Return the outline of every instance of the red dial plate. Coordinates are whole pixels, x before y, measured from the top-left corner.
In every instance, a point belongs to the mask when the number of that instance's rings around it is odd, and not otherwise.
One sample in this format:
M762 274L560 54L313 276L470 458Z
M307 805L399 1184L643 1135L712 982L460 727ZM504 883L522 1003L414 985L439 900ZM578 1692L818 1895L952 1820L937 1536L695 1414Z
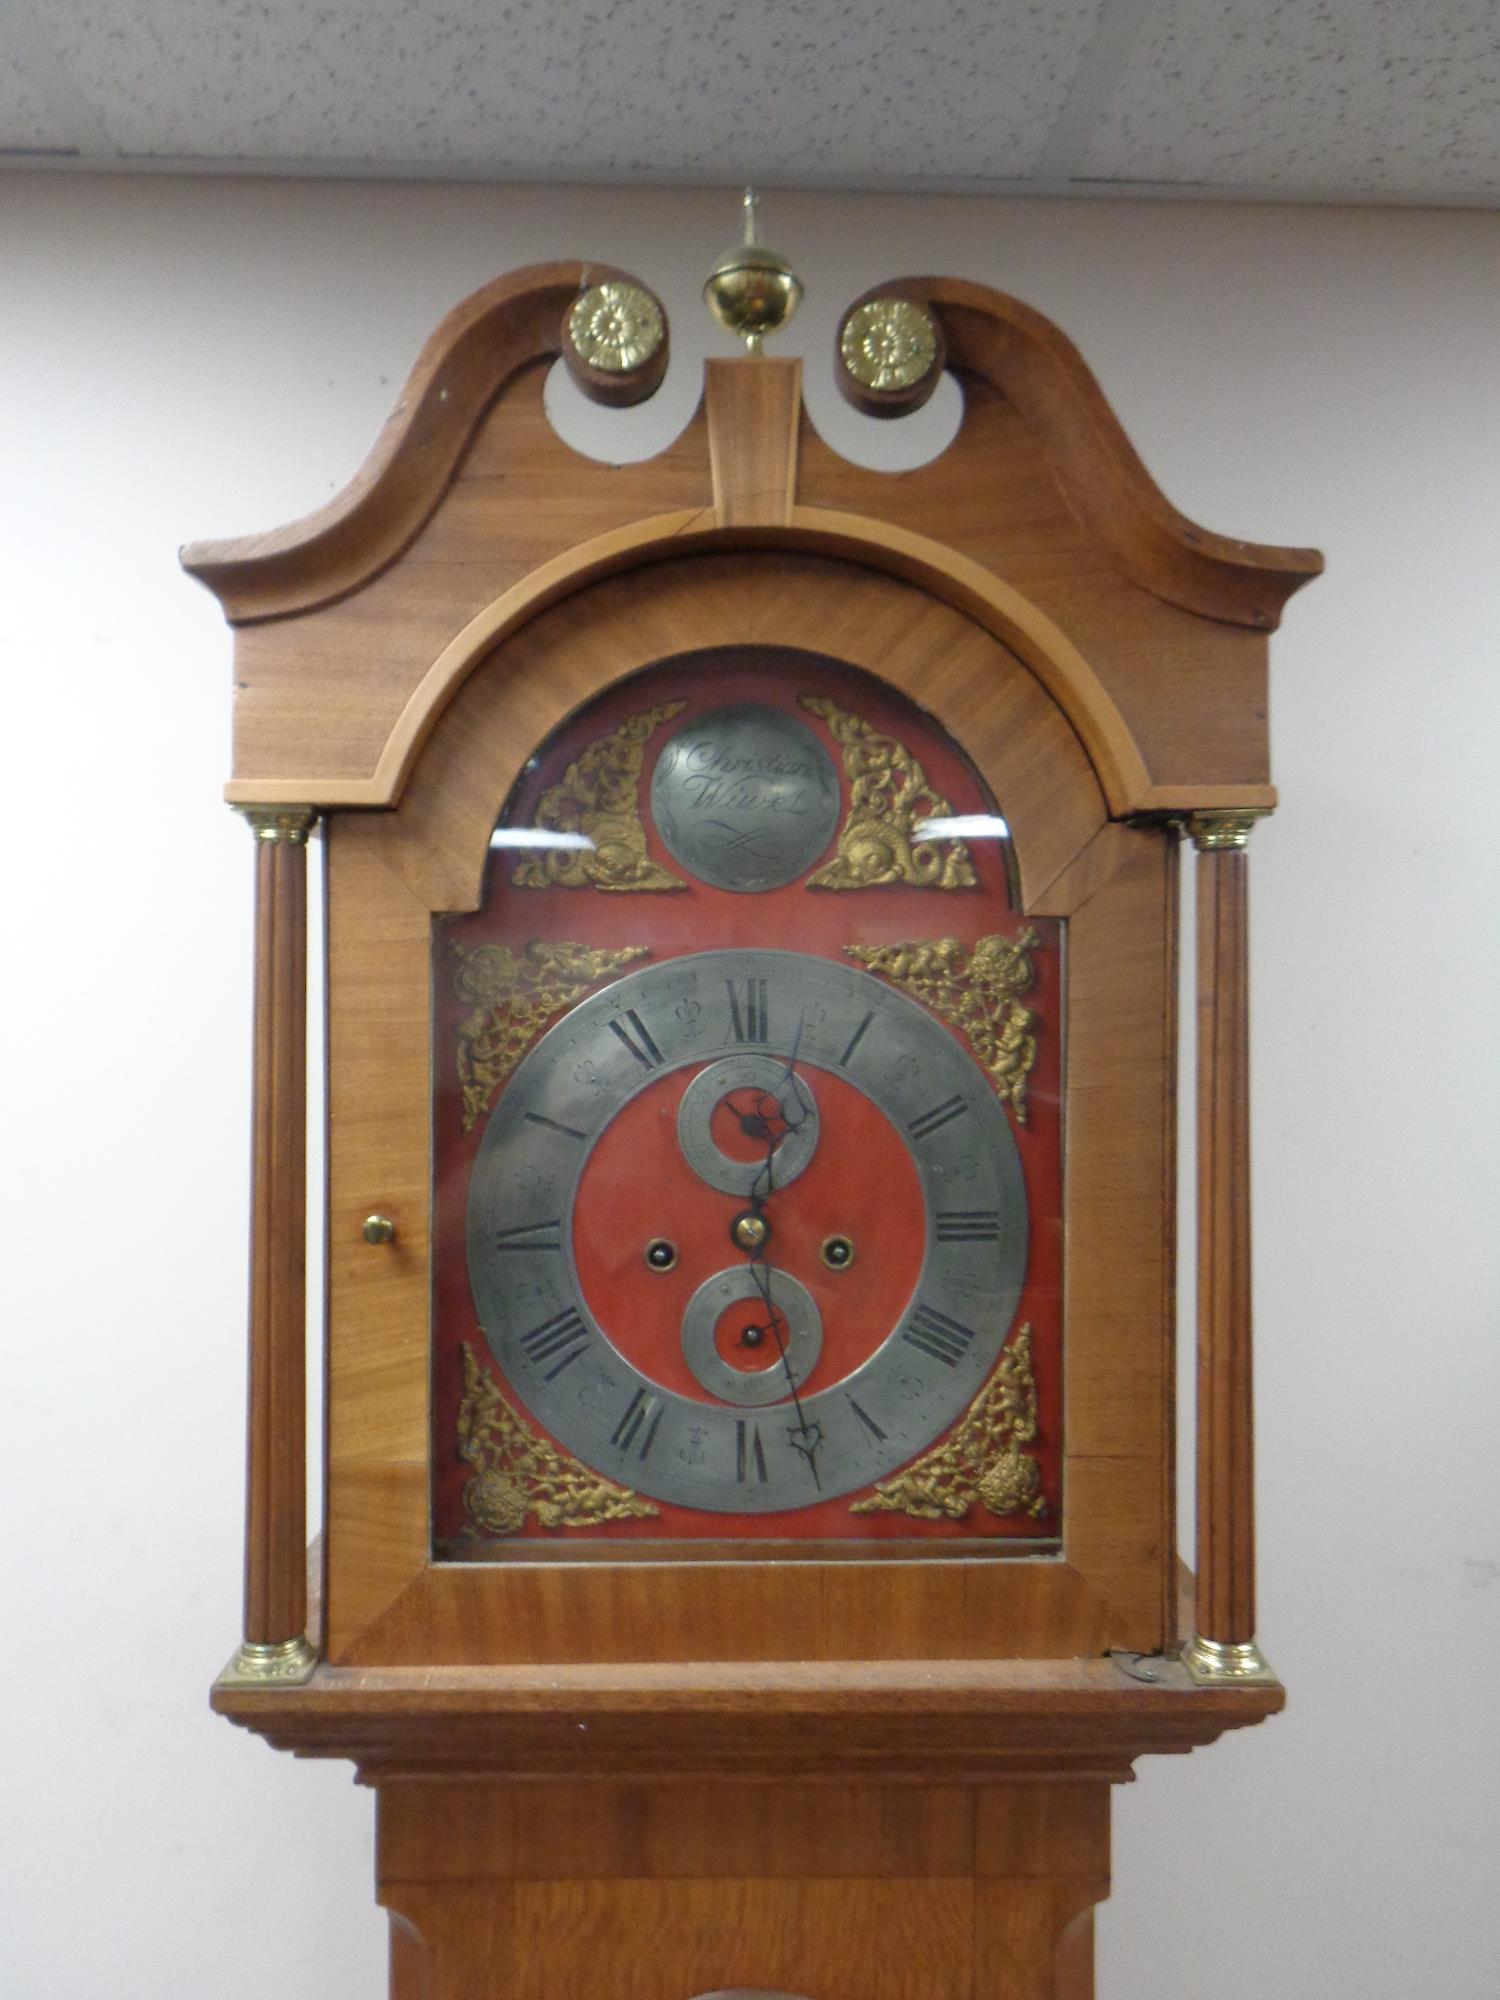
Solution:
M514 887L515 854L492 853L478 911L435 920L433 970L433 1536L436 1555L468 1561L551 1557L562 1551L649 1555L663 1544L737 1540L952 1544L958 1550L1025 1553L1060 1534L1062 1494L1061 923L1020 914L1012 900L1004 840L970 841L976 885L951 891L902 883L835 891L809 888L806 877L758 894L716 889L692 878L664 847L650 819L654 759L682 724L728 704L751 702L783 709L820 738L841 774L840 826L849 818L853 789L842 746L798 696L825 695L918 758L930 787L959 815L998 811L961 751L910 703L870 677L813 654L749 647L680 658L618 684L575 716L534 758L501 817L512 828L533 825L540 799L595 742L660 703L684 703L648 740L635 793L648 857L684 885L666 893L609 893L590 887ZM1036 936L1026 1005L1036 1017L1037 1057L1028 1081L1026 1122L1012 1124L1026 1182L1030 1227L1025 1288L1013 1324L1031 1326L1039 1431L1027 1450L1040 1469L1046 1512L995 1517L977 1504L961 1519L928 1520L897 1512L853 1514L849 1497L755 1519L662 1503L654 1515L575 1530L543 1529L533 1516L507 1539L477 1536L462 1505L471 1470L456 1447L466 1345L540 1435L548 1435L497 1371L472 1304L466 1264L466 1202L484 1118L466 1132L454 1050L472 1006L455 991L455 945L504 944L519 953L534 939L643 951L654 962L714 948L775 946L850 963L845 949L951 937L965 950L989 934L1015 938L1026 925ZM681 1308L702 1276L738 1262L726 1232L738 1205L694 1176L674 1138L675 1106L693 1071L666 1076L626 1107L591 1156L577 1208L574 1250L589 1305L608 1334L646 1371L685 1395L704 1395L680 1357ZM816 1296L826 1327L818 1383L834 1379L890 1332L911 1296L921 1252L921 1206L908 1156L881 1112L851 1087L818 1071L813 1084L829 1130L804 1174L769 1206L779 1260ZM818 1258L824 1235L847 1234L857 1253L848 1272L830 1273ZM657 1234L678 1246L678 1266L665 1276L646 1268L642 1247ZM731 1154L736 1142L733 1119L718 1118L714 1137ZM731 1351L737 1327L720 1330Z
M608 1337L641 1371L679 1394L710 1401L686 1365L679 1335L689 1299L703 1281L748 1259L730 1233L748 1202L709 1186L692 1169L677 1142L677 1106L697 1070L688 1067L661 1079L631 1100L598 1140L582 1175L575 1203L574 1253L583 1296ZM804 1284L818 1306L824 1332L821 1359L802 1387L812 1394L848 1376L889 1334L917 1285L926 1233L925 1202L905 1143L881 1111L847 1081L825 1070L807 1070L805 1079L817 1105L820 1137L808 1166L789 1185L772 1191L763 1208L771 1231L765 1262ZM750 1353L731 1344L741 1325L765 1319L764 1308L747 1301L715 1343L731 1365L746 1367ZM763 1159L767 1146L750 1149L731 1119L713 1120L723 1151ZM659 1273L647 1264L646 1247L656 1239L671 1242L679 1254L674 1269ZM855 1254L846 1269L830 1269L821 1248L833 1235L848 1239Z

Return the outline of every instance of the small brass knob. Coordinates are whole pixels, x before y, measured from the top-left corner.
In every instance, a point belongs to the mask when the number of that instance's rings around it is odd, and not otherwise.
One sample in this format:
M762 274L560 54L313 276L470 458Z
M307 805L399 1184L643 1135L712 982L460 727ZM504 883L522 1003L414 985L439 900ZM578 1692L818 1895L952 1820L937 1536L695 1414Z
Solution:
M365 1242L371 1245L379 1245L391 1243L395 1239L396 1233L395 1225L389 1217L373 1213L363 1222L362 1233Z
M732 1241L742 1250L753 1253L763 1247L769 1239L770 1227L765 1218L754 1212L745 1212L735 1218L731 1226Z

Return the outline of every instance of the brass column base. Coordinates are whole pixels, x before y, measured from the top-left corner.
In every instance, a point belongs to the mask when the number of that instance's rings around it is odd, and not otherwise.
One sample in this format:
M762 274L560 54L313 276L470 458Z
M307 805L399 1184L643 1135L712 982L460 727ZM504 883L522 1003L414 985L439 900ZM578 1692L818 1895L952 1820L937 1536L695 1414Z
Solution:
M1263 1684L1278 1684L1277 1677L1259 1648L1253 1641L1241 1643L1221 1642L1195 1635L1184 1647L1181 1654L1182 1665L1195 1683L1201 1686Z
M318 1655L306 1637L300 1635L279 1643L243 1642L215 1684L222 1687L253 1687L271 1684L282 1686L305 1682L310 1678L318 1663Z

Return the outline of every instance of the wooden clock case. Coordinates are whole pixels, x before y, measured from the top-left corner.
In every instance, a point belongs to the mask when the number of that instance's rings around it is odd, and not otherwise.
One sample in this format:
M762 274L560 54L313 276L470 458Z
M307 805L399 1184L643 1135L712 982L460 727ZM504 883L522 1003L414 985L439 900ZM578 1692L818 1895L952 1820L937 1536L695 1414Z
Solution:
M298 1754L350 1758L379 1797L379 1896L392 1915L392 1991L401 1998L587 1989L607 2000L672 2000L736 1985L836 2000L991 1992L1075 2000L1092 1992L1091 1911L1108 1887L1108 1791L1146 1751L1184 1751L1277 1710L1283 1695L1255 1649L1250 1459L1244 836L1271 805L1266 726L1267 635L1318 557L1224 539L1185 521L1153 486L1072 345L1030 309L977 285L922 278L878 288L932 312L966 399L961 432L936 461L893 477L840 460L804 418L797 362L710 361L702 407L660 457L618 468L575 455L552 430L541 392L579 288L611 274L563 263L513 273L463 303L433 335L363 471L327 509L283 531L184 552L235 628L234 802L258 836L256 1099L246 1641L213 1693L218 1711ZM429 1533L430 940L434 914L474 908L495 817L532 750L586 700L657 659L745 643L819 650L907 693L964 747L1007 816L1025 912L1066 918L1066 1517L1060 1557L1020 1562L755 1561L438 1564ZM1174 1543L1174 1265L1178 879L1182 829L1199 845L1199 1581L1182 1577ZM325 1534L305 1551L306 851L316 823L326 856L328 1125ZM622 390L649 394L661 364Z

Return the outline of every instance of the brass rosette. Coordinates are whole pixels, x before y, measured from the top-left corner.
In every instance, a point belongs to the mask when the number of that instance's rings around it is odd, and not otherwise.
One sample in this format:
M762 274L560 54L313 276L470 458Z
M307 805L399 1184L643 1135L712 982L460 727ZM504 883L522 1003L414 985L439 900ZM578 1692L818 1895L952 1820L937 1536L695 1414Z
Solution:
M838 333L839 385L848 400L870 415L897 416L920 407L933 394L947 358L942 331L935 314L924 304L899 294L886 294L856 302L843 317Z
M564 318L561 342L563 357L574 380L591 400L612 405L626 405L645 399L660 383L668 360L668 328L663 308L651 291L629 279L612 277L587 288L573 303Z

